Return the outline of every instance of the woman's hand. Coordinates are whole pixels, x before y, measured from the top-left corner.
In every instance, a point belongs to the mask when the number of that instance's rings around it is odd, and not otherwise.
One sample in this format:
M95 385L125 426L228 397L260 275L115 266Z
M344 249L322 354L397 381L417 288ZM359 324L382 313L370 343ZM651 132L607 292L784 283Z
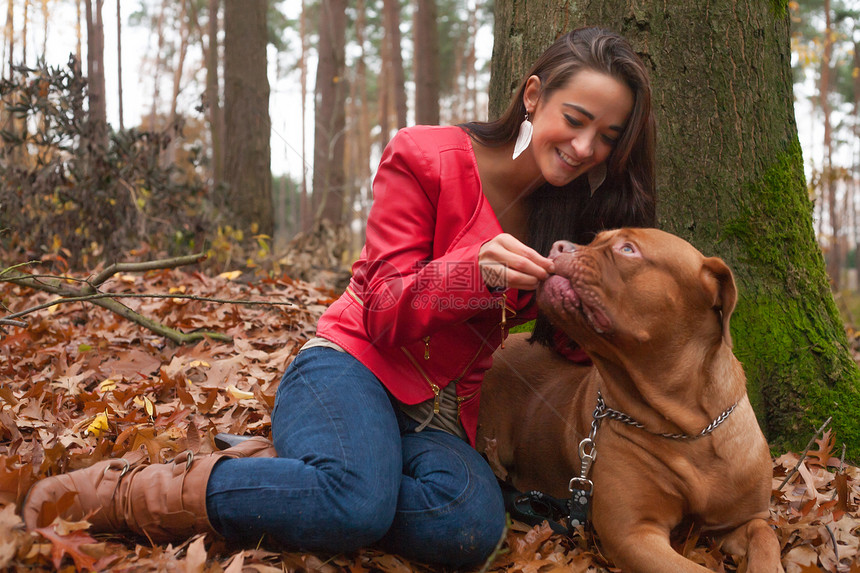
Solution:
M553 261L542 256L536 251L521 242L510 234L502 233L491 239L482 245L479 251L478 260L484 282L490 288L513 288L527 290L534 290L541 281L546 280L553 271Z

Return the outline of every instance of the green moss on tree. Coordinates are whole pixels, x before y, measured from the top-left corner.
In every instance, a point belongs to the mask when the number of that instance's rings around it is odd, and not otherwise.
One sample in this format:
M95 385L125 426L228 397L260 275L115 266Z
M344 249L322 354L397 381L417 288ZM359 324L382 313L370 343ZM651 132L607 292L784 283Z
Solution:
M771 0L771 4L774 14L777 18L781 18L785 17L789 7L789 0Z
M723 238L737 241L740 262L746 267L738 275L740 299L733 321L736 354L744 364L747 373L750 397L773 446L799 448L808 440L813 428L810 422L818 424L831 415L837 439L848 444L851 457L860 457L860 374L847 349L847 339L828 285L824 263L811 228L811 205L806 197L801 155L799 143L795 140L743 195L755 199L737 206L737 215L723 226ZM809 373L815 373L816 379L809 379Z

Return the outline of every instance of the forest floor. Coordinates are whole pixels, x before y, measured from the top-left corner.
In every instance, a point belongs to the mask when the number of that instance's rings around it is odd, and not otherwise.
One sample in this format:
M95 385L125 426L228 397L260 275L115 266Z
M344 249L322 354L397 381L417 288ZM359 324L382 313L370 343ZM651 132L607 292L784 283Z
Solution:
M81 570L221 572L344 571L349 573L431 571L436 569L372 549L348 555L328 556L281 551L262 542L258 548L237 548L200 536L175 545L152 545L145 540L115 535L90 534L87 522L57 522L36 532L26 532L18 514L21 501L35 479L78 468L143 447L153 459L168 460L185 449L205 453L213 450L212 436L219 432L268 436L275 389L285 368L305 339L312 335L317 318L338 293L288 278L243 282L231 273L215 276L181 270L166 270L119 275L107 285L110 292L164 294L291 303L279 306L251 306L171 298L123 298L123 302L143 314L186 332L204 328L231 335L232 342L203 341L180 347L104 309L84 303L61 304L28 316L28 328L8 327L0 335L0 570L19 571ZM837 436L824 433L806 455L783 451L773 460L772 522L778 532L785 567L789 573L822 571L860 573L860 469L840 463L841 451ZM593 534L581 529L571 538L553 534L546 525L533 528L514 522L498 554L479 571L535 573L553 571L616 571L601 554ZM722 552L717 542L693 531L678 536L676 550L714 571L744 571L745 564ZM14 312L46 301L52 296L0 281L0 301ZM786 485L780 485L794 468L798 468Z

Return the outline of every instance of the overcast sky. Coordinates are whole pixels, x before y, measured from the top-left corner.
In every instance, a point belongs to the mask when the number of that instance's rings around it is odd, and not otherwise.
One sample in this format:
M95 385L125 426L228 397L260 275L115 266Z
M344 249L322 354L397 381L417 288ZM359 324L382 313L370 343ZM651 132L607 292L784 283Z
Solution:
M270 47L270 112L272 123L272 172L277 175L285 173L300 180L303 167L310 169L310 161L303 163L301 155L302 144L300 114L301 102L298 72L277 79L276 51ZM126 127L138 125L142 116L149 113L153 96L152 73L144 67L144 58L155 53L154 40L145 26L130 26L127 18L139 3L126 0L123 4L123 57L124 119ZM76 45L75 30L76 13L73 4L55 1L50 3L47 60L50 65L64 65ZM103 18L105 25L105 60L108 122L118 127L116 28L116 2L108 0L104 3ZM795 109L808 177L812 163L820 164L822 134L819 119L813 115L807 97L800 95ZM193 109L199 104L204 82L203 71L198 72L197 82L188 82L191 71L201 69L199 47L189 51L185 87L180 98L180 111L189 115L200 115ZM35 2L30 8L30 22L28 32L28 60L32 61L41 50L43 34L42 14ZM307 106L305 142L308 154L312 156L313 128L312 93ZM288 17L297 18L301 8L300 0L285 0L278 5ZM492 36L484 30L485 35L478 43L481 58L489 58L492 47ZM162 90L162 100L166 108L172 88L172 76ZM16 1L17 20L15 29L20 33L21 3ZM311 68L308 77L309 90L313 90L314 72ZM9 60L4 44L3 61Z

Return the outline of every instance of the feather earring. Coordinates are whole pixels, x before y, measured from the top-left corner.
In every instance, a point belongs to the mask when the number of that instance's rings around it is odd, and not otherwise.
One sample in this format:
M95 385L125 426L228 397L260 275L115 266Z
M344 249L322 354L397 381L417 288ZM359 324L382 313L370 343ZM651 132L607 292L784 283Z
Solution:
M515 159L520 156L525 149L529 146L532 138L533 126L529 119L528 113L526 113L524 121L521 123L515 145L512 158Z
M591 197L593 196L595 191L600 187L605 180L607 171L605 162L593 167L587 174Z

